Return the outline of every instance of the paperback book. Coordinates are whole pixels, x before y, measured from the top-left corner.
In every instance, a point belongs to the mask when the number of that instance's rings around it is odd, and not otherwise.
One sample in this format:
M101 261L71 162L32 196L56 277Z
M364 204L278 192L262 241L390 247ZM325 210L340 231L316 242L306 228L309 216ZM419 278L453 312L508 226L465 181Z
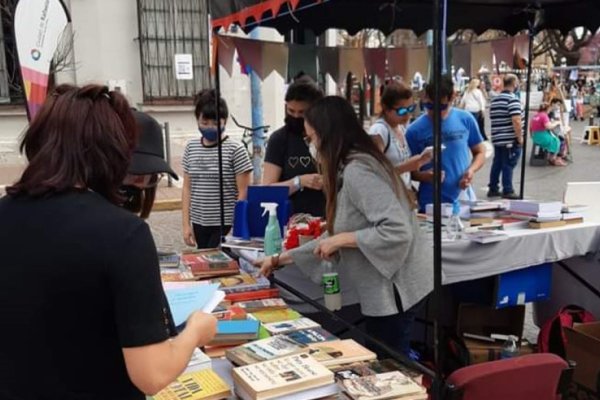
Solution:
M345 339L347 340L334 341L309 345L310 349L309 354L324 365L327 366L333 366L358 362L361 361L367 361L376 359L376 354L351 339Z
M188 266L194 275L201 278L207 278L239 274L239 267L236 261L220 250L206 250L204 251L190 253L186 253L181 256L181 262Z
M311 328L315 328L320 327L320 325L308 318L303 317L295 320L291 320L269 323L264 324L265 329L272 335L286 333L306 329Z
M264 277L254 277L248 274L240 274L216 279L211 282L220 284L220 289L226 293L247 292L268 289L270 286L270 281Z
M214 400L225 399L231 395L231 388L211 369L202 370L190 373L185 373L167 387L151 398L155 400Z
M246 301L242 302L236 303L236 306L240 307L245 310L249 313L264 311L268 311L284 309L289 308L284 300L280 298L274 299L267 299Z
M330 385L334 383L334 374L306 353L302 353L240 367L233 368L233 378L236 388L236 392L243 392L245 398L256 400L266 400L299 393L308 390Z
M398 371L394 371L385 373L343 380L341 384L344 390L352 400L377 400L400 399L408 399L412 400L421 399L427 399L426 389L405 375Z
M306 345L296 342L283 335L277 335L272 337L251 342L226 351L226 358L235 364L240 366L252 364L302 352L309 351Z

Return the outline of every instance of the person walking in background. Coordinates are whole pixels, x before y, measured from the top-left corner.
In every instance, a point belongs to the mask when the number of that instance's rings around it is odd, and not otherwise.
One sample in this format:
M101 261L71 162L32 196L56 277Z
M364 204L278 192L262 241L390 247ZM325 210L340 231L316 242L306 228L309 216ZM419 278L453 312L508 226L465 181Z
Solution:
M226 234L231 228L236 200L245 200L253 168L248 154L242 143L229 138L224 132L228 116L228 108L225 100L219 97L220 121L216 118L216 94L214 89L201 91L196 97L194 113L197 121L200 137L189 142L184 151L182 162L184 174L182 197L182 217L184 241L187 245L202 248L216 248L221 242L221 233ZM223 165L223 197L225 216L225 226L221 227L221 216L218 147L218 141L221 141ZM219 123L221 128L221 138L218 134Z
M443 178L442 189L442 201L452 203L457 200L463 191L471 190L470 186L475 174L483 165L485 161L485 147L476 120L470 113L452 106L455 96L453 84L449 77L443 77L441 84L441 93L440 104L442 120L442 142L445 147L442 159ZM420 154L429 147L433 145L433 129L434 85L428 85L425 90L424 107L426 112L407 128L406 140L413 154ZM433 203L433 165L429 163L422 166L420 170L412 173L413 180L419 181L418 199L420 212L424 212L427 204Z
M479 129L484 141L488 140L485 130L485 120L486 100L484 94L480 89L481 81L475 77L470 82L465 93L462 98L459 104L459 107L473 114L478 124Z
M411 330L415 316L415 308L431 291L433 286L432 253L428 249L428 242L422 235L407 188L402 184L392 165L361 126L351 105L342 97L328 96L314 104L306 113L306 133L323 169L324 189L327 201L327 234L298 248L257 261L263 275L269 275L279 266L291 264L316 281L320 281L323 271L319 266L319 260L329 260L348 272L359 296L362 314L366 316L366 329L368 334L384 342L395 350L408 355Z
M407 188L411 188L411 171L417 171L423 165L431 161L432 151L426 151L413 157L405 139L406 126L416 107L411 89L403 84L396 82L391 82L384 87L381 98L382 113L369 129L369 133L379 148L386 156L402 179Z
M523 138L521 101L513 94L518 86L518 78L512 74L507 74L504 78L504 90L490 102L491 138L494 149L494 156L490 174L488 197L502 197L510 199L515 199L519 197L514 191L512 179L514 170L520 158L522 151ZM499 182L502 174L502 192L499 191Z
M304 120L303 116L305 111L315 102L324 96L315 83L305 78L300 78L288 87L285 98L285 106L286 112L285 125L270 135L265 157L263 176L263 185L288 186L293 213L306 213L320 217L324 216L325 210L325 200L322 190L322 178L318 172L316 162L310 153L305 140Z
M177 335L162 286L156 248L148 225L135 214L120 207L125 199L119 190L130 168L131 153L136 149L137 128L130 106L122 95L98 84L79 87L60 85L52 92L25 132L21 145L29 163L18 181L7 188L7 195L0 199L0 251L3 255L0 284L1 339L0 354L0 399L104 399L145 400L145 394L154 395L179 376L188 363L195 348L207 344L216 334L216 318L201 312L191 314L182 332ZM32 359L40 372L32 385Z
M533 116L531 123L531 134L533 142L548 153L548 160L552 165L559 166L566 166L567 164L558 157L561 145L560 140L552 131L561 126L560 121L551 121L548 115L548 111L551 106L547 103L542 103L539 108L538 112Z

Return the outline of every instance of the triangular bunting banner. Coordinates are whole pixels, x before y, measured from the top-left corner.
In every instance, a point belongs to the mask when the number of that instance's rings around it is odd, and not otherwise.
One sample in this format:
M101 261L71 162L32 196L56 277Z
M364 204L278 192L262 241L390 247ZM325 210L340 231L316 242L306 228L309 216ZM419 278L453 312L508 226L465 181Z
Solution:
M407 49L403 48L392 48L387 50L387 60L389 76L394 77L398 76L403 77L405 81L409 81L412 79L412 75L407 77L408 68Z
M328 73L336 83L340 80L339 60L339 48L335 47L322 47L317 49L318 60L319 64L319 72L323 74Z
M262 63L264 76L267 77L275 70L283 79L286 79L288 74L288 63L289 53L288 46L283 43L276 43L266 42L263 47L263 59Z
M358 48L341 48L339 51L339 65L340 75L342 79L345 78L348 72L351 72L355 78L361 81L364 75L365 70L365 66L363 53L362 49Z
M364 62L367 75L375 75L381 80L385 80L386 66L386 48L364 48L363 50Z

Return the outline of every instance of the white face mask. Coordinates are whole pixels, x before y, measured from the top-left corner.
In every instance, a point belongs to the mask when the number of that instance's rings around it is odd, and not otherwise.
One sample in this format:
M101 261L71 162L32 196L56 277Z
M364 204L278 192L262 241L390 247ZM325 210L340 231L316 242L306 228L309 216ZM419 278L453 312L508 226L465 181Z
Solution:
M308 147L309 148L309 152L311 156L314 160L318 160L318 151L314 143L311 142Z

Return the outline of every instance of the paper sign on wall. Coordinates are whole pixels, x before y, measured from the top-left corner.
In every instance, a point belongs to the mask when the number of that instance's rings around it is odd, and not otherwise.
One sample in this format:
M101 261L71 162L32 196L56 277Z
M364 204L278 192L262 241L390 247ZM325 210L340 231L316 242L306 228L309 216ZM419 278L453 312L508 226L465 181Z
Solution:
M192 54L175 54L175 64L176 80L193 80L193 65Z

